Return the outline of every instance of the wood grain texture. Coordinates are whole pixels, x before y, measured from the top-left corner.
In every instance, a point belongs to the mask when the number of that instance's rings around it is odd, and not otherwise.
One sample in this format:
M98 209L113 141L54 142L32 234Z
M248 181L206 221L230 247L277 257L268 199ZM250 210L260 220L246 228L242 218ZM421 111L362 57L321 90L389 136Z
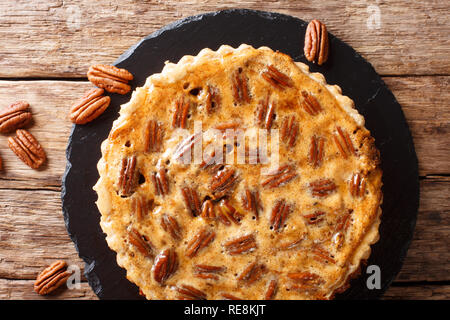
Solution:
M450 231L450 177L433 177L421 181L420 204L417 222L413 240L404 263L404 265L396 280L404 282L411 281L450 281L450 244L448 238Z
M442 174L450 173L450 147L448 142L450 141L450 114L449 110L450 94L450 77L446 76L422 77L384 77L383 79L396 97L402 108L413 136L416 151L419 161L419 173L421 176L433 174Z
M7 1L0 2L0 29L2 49L0 55L0 77L83 77L89 65L100 62L111 63L123 52L143 37L176 20L201 13L233 8L244 8L284 13L309 21L315 18L322 20L330 32L349 44L371 62L380 74L397 75L423 75L450 74L449 43L450 21L448 17L450 6L448 1L412 1L401 0L367 2L362 0L337 2L332 0L312 1L281 1L233 0L215 1L193 0L181 2L176 0L154 1L117 0L81 1L39 1L19 0L12 5ZM372 18L379 12L379 20Z
M383 299L388 300L450 300L450 285L424 284L426 285L402 286L391 286L384 295Z
M4 165L4 172L0 173L0 188L59 188L65 167L65 151L72 124L68 119L69 110L73 101L82 96L85 91L93 86L88 82L46 81L0 81L0 100L4 107L20 98L29 102L34 122L27 127L41 144L47 154L48 161L40 171L32 170L19 160L7 147L7 138L13 134L0 136L0 155L3 159Z
M60 193L58 191L40 190L11 190L0 191L0 228L1 232L0 237L1 246L0 251L0 278L13 279L35 279L42 269L59 259L63 259L69 264L75 264L82 269L84 265L79 258L74 246L69 237L65 228L61 207Z

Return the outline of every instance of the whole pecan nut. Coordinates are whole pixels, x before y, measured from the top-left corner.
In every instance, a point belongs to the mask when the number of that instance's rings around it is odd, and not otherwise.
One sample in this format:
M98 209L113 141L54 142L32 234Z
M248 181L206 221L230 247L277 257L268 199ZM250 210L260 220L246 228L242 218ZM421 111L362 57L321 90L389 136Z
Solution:
M90 67L87 73L88 79L95 85L100 88L102 88L109 92L114 93L125 94L129 92L131 88L127 81L133 80L133 75L125 69L118 68L114 66L110 65L97 64Z
M11 150L26 164L32 168L35 169L39 168L46 160L46 154L42 147L33 135L27 131L23 129L16 130L16 136L8 138L8 144Z
M28 124L31 120L32 116L29 110L29 106L28 102L24 101L18 101L3 109L0 113L0 133L6 133L15 131L15 130L23 127Z
M58 260L43 270L38 276L34 284L34 291L41 295L46 295L52 292L58 288L65 283L72 273L67 270L67 263L61 260Z
M109 105L111 100L109 96L103 96L104 90L102 89L96 88L90 90L86 92L84 96L76 101L72 106L70 113L70 119L73 123L78 124L85 124L95 119L103 113Z
M308 25L306 30L304 48L304 53L307 60L311 62L315 62L319 65L321 65L327 61L329 52L329 46L328 35L326 27L323 23L317 20L312 20Z

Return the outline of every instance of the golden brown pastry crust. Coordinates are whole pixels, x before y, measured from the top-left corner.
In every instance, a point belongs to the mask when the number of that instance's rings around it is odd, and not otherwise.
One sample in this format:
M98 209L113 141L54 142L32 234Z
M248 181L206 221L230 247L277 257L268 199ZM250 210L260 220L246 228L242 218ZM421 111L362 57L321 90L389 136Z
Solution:
M206 48L196 56L185 56L177 64L167 63L161 73L150 76L143 87L135 90L129 103L123 105L109 136L102 144L102 158L97 166L101 177L96 185L102 228L109 246L117 253L118 264L127 270L127 278L138 285L148 299L166 299L193 298L224 299L231 295L243 299L265 299L270 284L277 284L273 299L328 299L347 286L351 275L358 271L361 261L369 257L371 244L377 241L382 199L379 155L362 116L358 114L351 99L342 95L340 87L328 85L320 73L310 73L306 65L295 62L288 56L265 47L256 49L247 45L234 48L223 45L216 52ZM279 145L279 174L272 176L263 175L261 169L268 168L270 164L228 164L223 167L204 166L200 163L182 164L175 156L180 150L181 137L174 134L183 129L194 133L194 121L202 121L202 129L232 127L278 129L282 138ZM212 207L212 218L201 210L205 202ZM214 139L207 136L202 141L204 147Z

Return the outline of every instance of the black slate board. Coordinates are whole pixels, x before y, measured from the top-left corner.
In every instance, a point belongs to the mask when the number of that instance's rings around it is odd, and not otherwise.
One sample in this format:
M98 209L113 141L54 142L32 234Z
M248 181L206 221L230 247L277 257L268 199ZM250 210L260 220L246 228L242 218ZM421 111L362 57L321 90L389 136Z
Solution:
M380 241L371 247L373 251L368 263L378 265L381 270L381 290L369 290L366 285L367 275L364 266L361 276L352 281L350 289L335 298L340 299L377 299L384 293L399 271L410 243L415 225L419 199L418 165L411 135L399 104L370 64L349 46L330 34L330 58L324 66L319 67L307 62L303 54L304 35L307 23L291 16L260 11L232 9L190 17L171 24L150 35L131 48L116 61L115 65L127 69L134 74L133 88L143 85L147 76L161 71L166 60L176 62L184 55L195 55L206 46L215 51L222 43L236 47L245 42L255 47L266 46L292 56L294 60L307 63L312 70L324 73L328 84L338 84L345 94L354 99L358 111L366 118L366 126L375 138L382 157L384 201ZM102 299L141 299L137 287L125 278L125 271L117 266L115 253L109 249L99 223L100 215L95 204L96 194L92 189L98 178L96 165L101 156L100 145L107 136L122 104L128 101L130 96L113 95L110 107L101 117L89 124L82 126L74 126L67 146L67 165L62 184L62 197L64 218L68 232L80 256L86 263L85 274L95 293Z

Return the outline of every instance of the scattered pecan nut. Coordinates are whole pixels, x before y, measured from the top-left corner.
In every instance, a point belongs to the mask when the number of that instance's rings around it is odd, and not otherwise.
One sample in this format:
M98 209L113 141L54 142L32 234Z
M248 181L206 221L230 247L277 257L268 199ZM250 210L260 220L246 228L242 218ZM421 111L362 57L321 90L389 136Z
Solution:
M328 35L326 27L323 23L317 20L312 20L308 25L306 30L304 48L304 52L305 56L308 61L318 63L316 64L321 65L327 61L329 53L329 46Z
M97 64L90 67L87 73L88 79L95 85L100 88L102 88L109 92L113 93L126 94L131 90L131 86L127 82L133 80L133 75L129 71L110 65Z
M31 121L32 117L31 113L29 110L29 106L28 102L24 101L18 101L3 109L0 113L0 133L7 133L12 132L27 125Z
M84 96L75 102L72 106L70 113L70 119L73 123L78 124L85 124L95 119L103 113L109 105L111 100L109 96L103 96L104 90L102 89L96 88L90 90L86 92Z
M27 131L23 129L16 130L16 136L8 138L8 144L11 150L26 164L30 167L34 169L38 169L46 160L46 154L42 147L33 135Z
M52 292L58 288L65 283L70 276L71 272L67 270L67 263L61 260L58 260L43 270L38 276L34 284L34 291L41 295L46 295Z

